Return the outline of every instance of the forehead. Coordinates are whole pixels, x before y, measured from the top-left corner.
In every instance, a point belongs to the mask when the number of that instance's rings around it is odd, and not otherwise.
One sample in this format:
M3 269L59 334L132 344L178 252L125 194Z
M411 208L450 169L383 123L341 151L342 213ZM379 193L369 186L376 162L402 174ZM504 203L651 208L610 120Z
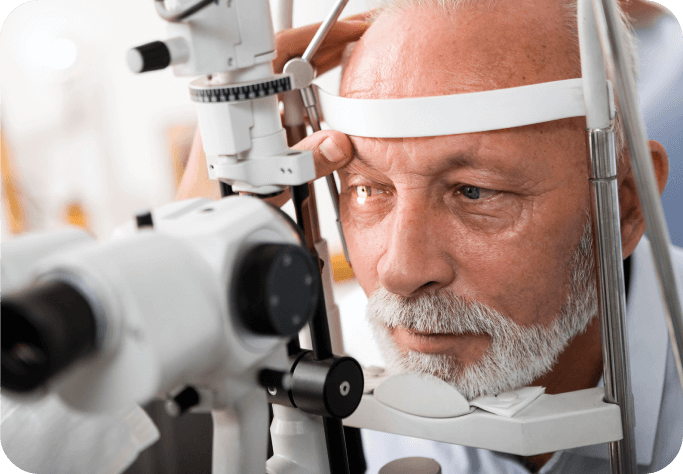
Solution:
M580 77L578 44L572 39L568 25L572 18L561 0L516 0L498 2L492 7L466 7L449 12L439 7L415 7L381 14L357 44L346 66L341 86L341 95L356 98L379 99L444 95L514 87ZM569 119L560 121L507 130L457 136L393 140L389 139L352 138L359 157L385 170L401 164L393 161L400 155L421 156L420 162L428 154L435 158L475 150L494 167L505 159L506 168L515 167L529 170L529 165L547 166L550 152L555 163L568 161L559 159L561 153L574 165L583 166L583 119ZM413 153L385 153L385 149L399 146L404 150L412 148ZM426 153L428 148L439 149L440 153ZM377 164L383 154L388 162ZM454 113L476 113L476 111L454 111Z
M341 88L341 95L359 98L390 98L438 95L506 88L578 77L578 47L572 39L567 25L571 18L561 0L516 0L512 2L497 2L494 6L464 7L452 11L436 6L423 7L415 6L403 10L384 12L373 24L357 44L346 66ZM485 6L489 2L478 2Z
M364 173L369 170L377 171L391 178L402 174L439 178L450 170L464 169L478 172L480 177L497 177L513 183L549 181L566 183L586 174L585 143L583 139L585 120L579 117L512 129L461 135L397 139L350 137L355 149L356 160L346 167L346 171Z

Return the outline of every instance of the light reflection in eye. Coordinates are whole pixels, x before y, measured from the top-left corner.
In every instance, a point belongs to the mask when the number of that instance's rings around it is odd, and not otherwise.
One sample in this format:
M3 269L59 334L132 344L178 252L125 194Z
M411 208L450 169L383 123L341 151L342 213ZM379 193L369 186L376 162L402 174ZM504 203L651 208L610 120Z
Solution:
M478 187L472 186L463 186L465 187L461 188L461 193L467 198L472 200L476 200L480 199L482 193L482 189Z
M359 185L354 187L357 195L357 202L361 205L365 204L366 200L371 197L385 192L371 186L363 185Z

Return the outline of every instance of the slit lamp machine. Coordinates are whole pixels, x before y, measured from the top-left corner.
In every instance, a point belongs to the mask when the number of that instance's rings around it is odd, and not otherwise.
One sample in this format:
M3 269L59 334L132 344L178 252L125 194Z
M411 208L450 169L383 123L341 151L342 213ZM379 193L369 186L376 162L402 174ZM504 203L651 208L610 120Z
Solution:
M190 99L195 102L210 177L219 183L223 198L217 202L201 199L176 202L138 215L135 221L119 229L107 244L97 244L87 234L74 230L23 237L2 245L2 390L23 396L39 393L57 394L67 405L87 413L103 413L165 397L170 412L211 412L214 424L213 473L349 473L343 425L528 456L608 441L613 474L636 473L633 407L625 333L625 295L619 221L614 124L618 96L640 200L643 205L679 375L682 382L683 316L669 249L670 242L658 193L632 73L616 29L619 14L611 0L578 0L578 13L582 78L507 89L437 97L379 100L348 99L331 94L311 84L316 75L311 61L349 0L338 0L301 58L290 59L281 74L274 74L275 40L269 0L179 0L171 11L163 0L154 0L154 6L168 27L168 37L130 50L128 67L139 73L172 67L175 75L197 77L190 85ZM333 301L326 243L320 236L312 181L316 178L312 153L288 148L277 95L283 94L286 118L301 126L307 113L312 130L320 130L320 110L330 128L350 135L376 137L421 137L491 131L580 116L586 116L588 153L592 168L591 182L605 387L551 396L529 387L516 390L504 407L513 415L500 415L490 402L472 407L456 390L438 379L409 373L382 379L343 353L338 310ZM296 211L296 222L264 200L289 188ZM343 241L336 182L332 174L327 179ZM274 455L267 460L268 403L274 408L270 433ZM310 332L304 351L297 336L306 326ZM409 394L429 393L430 407ZM478 110L477 115L458 116L453 110ZM607 68L614 71L614 84L608 80ZM280 3L291 16L291 2Z

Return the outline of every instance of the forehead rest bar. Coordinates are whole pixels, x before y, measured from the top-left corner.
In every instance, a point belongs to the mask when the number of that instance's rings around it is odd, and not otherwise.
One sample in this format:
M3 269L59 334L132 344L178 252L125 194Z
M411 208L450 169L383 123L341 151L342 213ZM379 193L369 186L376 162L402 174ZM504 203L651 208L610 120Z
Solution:
M587 116L584 96L583 79L579 78L512 88L461 94L427 97L392 99L357 99L341 97L328 93L316 86L319 103L325 120L330 128L352 136L385 138L422 137L474 133L518 127L574 117ZM611 84L607 81L606 87L612 97ZM613 98L610 103L615 114Z

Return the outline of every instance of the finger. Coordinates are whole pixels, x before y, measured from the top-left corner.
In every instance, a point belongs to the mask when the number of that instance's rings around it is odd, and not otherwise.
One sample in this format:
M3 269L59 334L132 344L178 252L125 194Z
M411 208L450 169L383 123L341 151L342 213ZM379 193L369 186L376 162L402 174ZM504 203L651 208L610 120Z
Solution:
M329 130L323 130L315 133L307 137L292 148L296 150L307 150L313 152L314 161L316 172L316 178L323 177L344 166L353 158L353 147L347 136L341 132Z
M285 64L292 58L302 56L321 24L316 24L294 29L285 30L277 34L276 38L277 50L277 56L273 63L276 73L281 72ZM369 26L367 22L338 22L326 38L319 51L321 52L330 47L343 48L349 42L357 41Z
M342 57L344 52L344 48L337 49L318 54L318 57L315 62L316 64L317 75L318 77L340 65L342 61Z

